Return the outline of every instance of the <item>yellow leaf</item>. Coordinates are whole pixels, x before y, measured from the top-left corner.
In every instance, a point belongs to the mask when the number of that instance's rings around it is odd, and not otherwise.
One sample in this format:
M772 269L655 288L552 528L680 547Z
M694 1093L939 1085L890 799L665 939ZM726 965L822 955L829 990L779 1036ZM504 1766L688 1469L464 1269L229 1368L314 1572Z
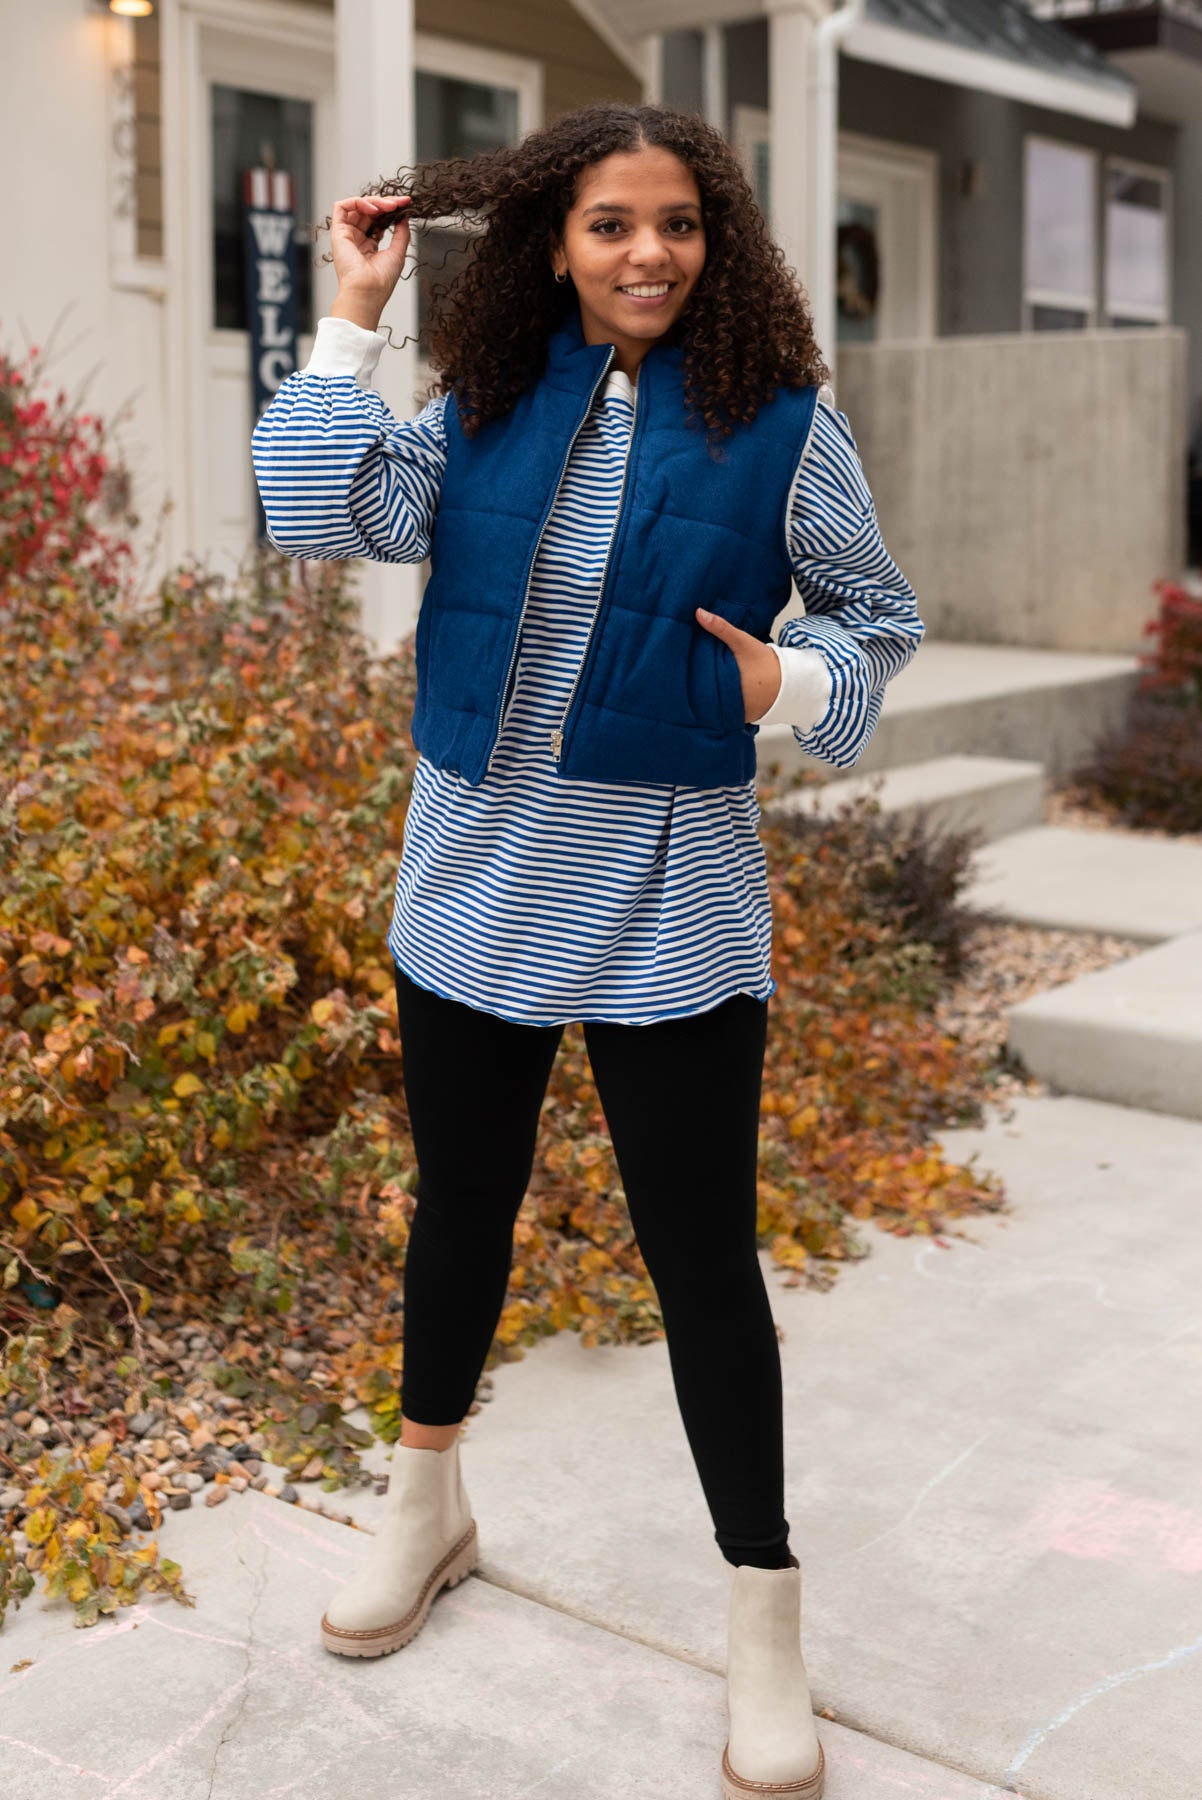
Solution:
M320 999L313 1003L310 1010L312 1019L319 1025L324 1025L334 1016L335 1008L333 1001L326 999Z
M225 1014L225 1022L229 1031L236 1034L241 1034L245 1032L251 1019L250 1009L243 1003L237 1003Z
M185 1072L178 1077L173 1084L173 1093L178 1097L183 1098L202 1090L204 1085L198 1076L190 1072Z
M37 1508L28 1515L24 1527L26 1537L31 1544L38 1545L46 1543L55 1529L56 1515L52 1507L47 1506Z
M216 1046L216 1038L211 1032L203 1031L197 1034L196 1047L200 1055L211 1063L215 1060Z
M156 1038L159 1046L166 1047L174 1044L184 1028L183 1021L161 1027Z
M15 1221L23 1230L32 1231L38 1224L40 1216L38 1205L32 1199L26 1196L14 1206L12 1210Z

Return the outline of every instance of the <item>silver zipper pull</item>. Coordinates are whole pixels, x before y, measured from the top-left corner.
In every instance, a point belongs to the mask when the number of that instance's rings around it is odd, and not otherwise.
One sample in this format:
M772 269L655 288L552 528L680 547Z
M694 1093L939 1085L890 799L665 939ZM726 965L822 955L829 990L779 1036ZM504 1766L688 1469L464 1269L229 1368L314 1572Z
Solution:
M563 731L556 729L551 732L551 754L553 760L558 761L562 752L563 740Z

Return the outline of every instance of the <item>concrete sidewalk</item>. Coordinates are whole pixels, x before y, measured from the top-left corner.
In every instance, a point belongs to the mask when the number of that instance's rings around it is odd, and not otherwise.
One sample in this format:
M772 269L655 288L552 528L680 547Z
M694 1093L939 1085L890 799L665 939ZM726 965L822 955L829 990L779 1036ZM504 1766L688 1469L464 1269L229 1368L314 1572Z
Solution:
M194 1611L157 1598L87 1632L76 1632L56 1608L29 1608L5 1637L6 1658L33 1657L30 1669L0 1679L0 1790L8 1800L389 1800L611 1800L620 1795L690 1800L721 1793L716 1774L726 1736L721 1676L475 1578L438 1598L419 1637L395 1656L366 1663L340 1659L322 1650L314 1629L331 1586L343 1577L361 1548L361 1534L251 1492L219 1508L182 1514L171 1540L199 1603ZM989 1800L995 1791L823 1720L822 1735L830 1771L826 1794L865 1800Z
M1197 1800L1202 1752L1202 1515L1197 1482L1196 1388L1202 1365L1202 1242L1196 1228L1202 1125L1071 1098L1021 1101L1013 1118L945 1140L1006 1176L1014 1212L970 1223L949 1248L865 1229L873 1250L823 1295L785 1287L764 1258L781 1344L786 1393L788 1512L803 1574L804 1647L829 1771L826 1800L978 1800L1014 1792L1033 1800ZM361 1548L355 1531L250 1493L173 1519L161 1536L199 1599L195 1612L156 1600L82 1633L62 1608L29 1602L3 1632L3 1668L30 1657L29 1669L0 1677L0 1790L8 1800L362 1800L362 1796L590 1800L626 1795L719 1800L728 1568L717 1551L675 1404L665 1345L587 1351L567 1333L497 1371L495 1401L470 1422L462 1463L482 1541L481 1574L440 1599L415 1643L383 1662L345 1663L322 1652L315 1633L324 1598ZM366 1526L381 1502L361 1493L354 1508Z

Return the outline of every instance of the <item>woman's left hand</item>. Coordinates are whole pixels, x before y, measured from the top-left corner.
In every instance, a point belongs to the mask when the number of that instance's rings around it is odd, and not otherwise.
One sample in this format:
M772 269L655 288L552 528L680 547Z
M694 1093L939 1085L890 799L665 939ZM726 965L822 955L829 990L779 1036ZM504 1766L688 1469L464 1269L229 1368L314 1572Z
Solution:
M697 621L728 645L735 655L741 678L746 723L755 723L767 713L779 695L781 684L781 668L779 659L772 647L713 613L697 607Z

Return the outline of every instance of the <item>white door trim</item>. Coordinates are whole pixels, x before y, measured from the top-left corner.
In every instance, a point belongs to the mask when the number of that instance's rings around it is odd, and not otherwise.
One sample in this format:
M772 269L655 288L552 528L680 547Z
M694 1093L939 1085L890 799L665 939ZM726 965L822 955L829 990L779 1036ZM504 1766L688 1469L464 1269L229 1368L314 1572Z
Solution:
M205 488L208 358L242 343L242 334L218 331L212 325L211 161L208 84L213 78L252 88L261 68L263 92L287 94L314 104L314 195L333 194L336 165L334 17L284 0L179 0L163 9L163 92L165 213L170 280L168 294L168 346L176 372L169 416L175 418L172 478L178 513L173 536L173 553L207 555L212 547ZM336 289L331 269L315 269L315 316L322 316Z
M916 282L915 305L918 329L900 334L887 316L882 321L884 341L897 341L899 337L929 339L937 334L938 153L858 133L839 131L837 154L837 191L842 192L844 180L857 174L903 181L910 188L917 205L912 266Z

